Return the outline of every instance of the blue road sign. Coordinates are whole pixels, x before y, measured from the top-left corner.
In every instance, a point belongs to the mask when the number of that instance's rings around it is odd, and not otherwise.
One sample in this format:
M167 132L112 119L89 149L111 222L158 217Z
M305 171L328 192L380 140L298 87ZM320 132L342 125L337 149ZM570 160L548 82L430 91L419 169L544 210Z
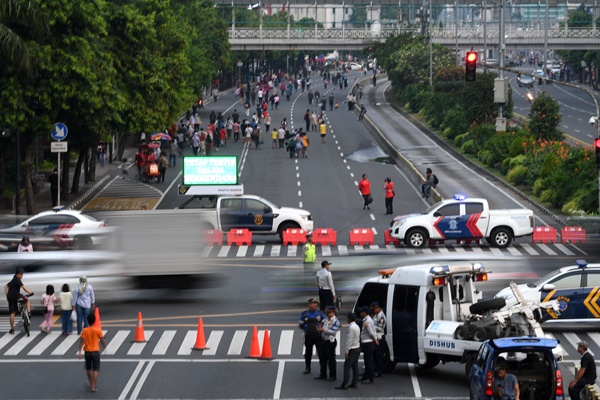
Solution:
M62 123L55 123L53 126L53 131L52 129L51 135L54 140L60 141L66 139L68 133L68 129L66 125Z

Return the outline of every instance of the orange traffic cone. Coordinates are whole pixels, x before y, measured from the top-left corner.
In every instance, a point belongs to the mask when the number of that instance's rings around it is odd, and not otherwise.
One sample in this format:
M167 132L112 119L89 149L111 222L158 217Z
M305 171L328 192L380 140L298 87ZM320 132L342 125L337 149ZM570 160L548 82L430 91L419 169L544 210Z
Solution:
M135 343L146 342L145 337L142 318L142 313L138 312L137 324L135 334L134 340L133 342Z
M273 359L271 347L270 343L269 332L268 330L265 330L263 343L262 352L260 359L271 360Z
M197 335L195 345L192 349L193 350L203 350L207 349L206 344L205 336L204 333L203 322L202 318L199 318L197 331Z
M248 358L260 358L261 356L258 339L258 333L257 326L254 326L251 344L250 354L249 354Z
M99 309L98 307L95 307L94 316L95 314L95 324L94 322L93 326L99 328L100 330L102 329L101 324L100 318Z

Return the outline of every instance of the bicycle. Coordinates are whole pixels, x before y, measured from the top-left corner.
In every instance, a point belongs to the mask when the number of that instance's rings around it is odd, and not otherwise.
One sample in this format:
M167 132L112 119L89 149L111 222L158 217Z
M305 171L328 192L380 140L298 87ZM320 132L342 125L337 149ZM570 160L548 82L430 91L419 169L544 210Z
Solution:
M17 324L20 326L22 325L28 337L30 336L30 317L27 311L27 305L28 298L34 295L33 291L28 297L24 295L17 301L17 305L18 311L21 316L21 321Z

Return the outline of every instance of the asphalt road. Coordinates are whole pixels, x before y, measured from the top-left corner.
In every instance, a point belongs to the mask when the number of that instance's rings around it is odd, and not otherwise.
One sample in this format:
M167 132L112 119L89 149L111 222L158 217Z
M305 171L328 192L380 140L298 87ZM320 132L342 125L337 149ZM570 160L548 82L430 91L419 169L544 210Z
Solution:
M296 321L308 298L317 295L312 285L314 271L304 272L298 254L292 255L291 248L279 247L275 238L267 237L249 248L242 257L231 248L221 256L223 250L215 248L206 253L206 260L221 272L205 282L205 287L184 291L142 291L131 293L127 302L114 302L107 298L97 300L109 346L103 353L103 363L97 393L89 393L81 361L76 360L76 337L61 337L59 323L55 324L51 336L0 335L0 374L11 381L0 392L0 399L42 399L100 398L107 399L205 398L216 399L289 398L467 398L468 392L463 366L458 364L441 365L430 370L404 364L371 385L363 385L357 390L342 392L334 390L334 383L313 380L313 375L303 375L302 339ZM241 143L230 144L218 154L237 154L243 162L241 178L247 193L259 194L281 205L300 206L312 211L317 227L334 227L345 234L352 227L374 227L380 234L389 224L383 205L383 179L389 175L396 185L395 213L400 214L424 209L426 205L415 186L396 166L372 160L385 156L355 115L342 107L343 92L335 89L340 109L326 113L329 131L325 145L312 132L308 159L289 159L284 150L271 149L267 137L262 149L243 152ZM320 248L318 258L330 260L337 288L344 300L341 315L350 310L363 282L379 269L416 263L459 261L467 262L482 261L492 273L490 281L481 286L485 296L492 295L513 280L519 283L533 280L561 266L574 264L575 257L597 262L598 254L596 243L572 245L533 245L523 238L517 245L499 253L486 246L446 246L420 251L384 248L381 238L376 249L334 246ZM432 164L442 183L439 188L445 198L458 191L489 198L494 207L526 207L521 201L452 159L386 105L384 90L388 84L381 82L376 90L364 88L368 114L405 155L413 160L419 171ZM578 339L589 340L593 352L600 355L600 339L586 329L571 327L560 331L551 331L566 349L565 360L561 366L566 383L572 379ZM167 171L167 183L144 185L143 193L153 193L148 187L158 189L157 208L173 209L185 201L175 193L179 177L177 167ZM295 94L290 104L284 102L273 114L274 126L285 116L297 128L307 107L306 94ZM264 331L269 329L273 360L248 360L255 325L262 352ZM365 172L371 179L375 201L370 211L362 211L362 201L355 184ZM203 321L208 350L193 351L200 316ZM212 107L223 110L239 107L232 97L226 96L204 111L203 121ZM138 312L142 312L146 343L133 344ZM168 239L152 244L155 250L168 251ZM138 186L138 182L125 182L128 191ZM341 376L342 357L338 355L338 376ZM34 324L41 323L41 317L34 315Z

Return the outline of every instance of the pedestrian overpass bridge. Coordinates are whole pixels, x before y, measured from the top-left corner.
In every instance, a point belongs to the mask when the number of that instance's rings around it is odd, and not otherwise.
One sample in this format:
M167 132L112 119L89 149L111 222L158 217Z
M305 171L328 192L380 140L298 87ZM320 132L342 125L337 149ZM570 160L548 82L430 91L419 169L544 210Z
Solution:
M390 36L406 33L413 35L422 35L420 27L399 26L391 28L371 29L327 29L318 27L304 29L282 28L278 29L248 28L239 29L233 26L228 29L231 51L260 50L360 50L374 43L384 41ZM499 43L499 35L498 24L481 25L438 28L432 28L429 33L433 43L461 49L482 49L485 45L489 48L497 47ZM587 28L552 27L547 29L547 38L548 48L554 50L600 50L600 28L595 27ZM543 25L524 27L505 24L505 49L543 49L546 35Z

